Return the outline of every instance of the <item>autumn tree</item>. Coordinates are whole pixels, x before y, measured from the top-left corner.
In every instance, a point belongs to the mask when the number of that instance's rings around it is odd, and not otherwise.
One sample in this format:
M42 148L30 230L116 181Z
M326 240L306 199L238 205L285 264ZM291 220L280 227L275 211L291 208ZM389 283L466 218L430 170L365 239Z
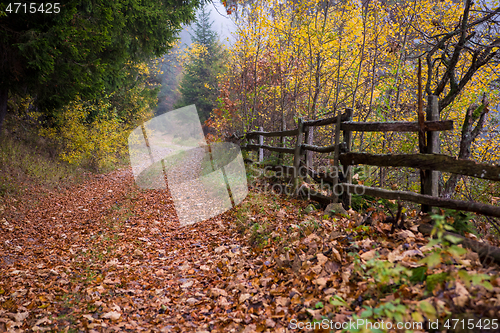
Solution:
M329 1L287 1L233 0L226 3L237 22L236 41L230 50L229 70L221 80L220 106L214 112L220 134L250 131L262 126L267 130L294 129L297 117L309 119L331 116L347 107L354 108L354 121L417 121L417 67L419 57L423 62L424 105L431 95L438 95L441 120L452 119L457 124L453 130L441 134L442 153L463 158L461 151L468 151L471 157L483 162L498 160L498 154L486 148L500 144L498 136L486 135L486 130L494 129L493 118L486 113L488 107L481 101L488 101L490 109L499 102L499 86L491 83L498 80L499 65L498 56L498 1L473 3L449 0L337 2ZM418 153L417 137L411 133L354 133L353 150L375 153L387 152ZM419 184L409 171L388 170L381 173L377 181L381 186L404 183L407 189L418 190ZM316 128L314 135L309 132L309 144L326 145L333 143L332 128Z
M444 29L442 22L438 26L438 31L422 32L426 48L424 55L427 62L427 80L425 88L428 96L433 95L440 97L439 104L439 110L442 114L459 96L464 94L464 88L473 89L473 93L469 98L470 105L465 109L460 137L458 159L471 159L471 147L483 130L487 114L490 109L489 92L494 89L494 80L498 80L498 76L493 69L498 69L500 61L500 6L487 2L475 5L471 0L466 0L462 14L453 29ZM459 175L452 175L444 185L443 196L450 197L453 193L460 177ZM478 81L482 81L483 89L479 90L473 88L470 84ZM499 100L495 98L495 103Z

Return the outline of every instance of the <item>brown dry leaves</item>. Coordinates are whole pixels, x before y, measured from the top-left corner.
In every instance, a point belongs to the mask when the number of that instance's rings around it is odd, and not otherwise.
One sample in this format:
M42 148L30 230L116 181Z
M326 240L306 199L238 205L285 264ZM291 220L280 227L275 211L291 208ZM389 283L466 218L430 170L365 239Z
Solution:
M218 306L208 294L213 287L219 285L221 277L213 263L218 256L214 249L223 246L236 246L237 240L230 239L222 222L215 220L180 229L170 198L166 191L141 191L135 187L130 171L118 171L104 176L95 176L87 183L62 193L45 193L42 189L32 188L32 195L21 201L11 199L3 205L0 264L0 330L18 331L33 330L41 331L73 329L84 331L110 331L147 329L192 331L196 327L207 330L214 326L217 313L212 310Z
M419 301L426 300L450 311L467 308L488 314L492 308L498 316L500 289L495 279L493 291L451 283L440 285L431 293L426 292L423 284L397 286L394 293L367 297L372 292L370 281L360 279L350 253L357 253L363 262L375 257L411 268L419 266L426 241L419 232L406 230L387 237L390 226L380 222L383 216L373 213L373 226L355 229L354 225L359 216L348 219L323 219L322 213L300 214L307 203L278 197L248 205L245 211L227 213L220 217L184 228L179 227L172 202L165 191L143 191L136 188L129 169L101 176L92 176L86 183L64 192L51 193L35 187L23 200L8 199L1 204L0 235L0 331L78 331L101 332L150 330L157 332L284 332L291 320L309 321L326 317L336 321L346 321L354 314L359 314L363 305L372 306L398 297L410 308L418 308ZM468 270L485 271L472 255L468 263ZM341 296L347 303L346 307L329 303L332 296ZM445 271L451 267L443 265L436 270Z

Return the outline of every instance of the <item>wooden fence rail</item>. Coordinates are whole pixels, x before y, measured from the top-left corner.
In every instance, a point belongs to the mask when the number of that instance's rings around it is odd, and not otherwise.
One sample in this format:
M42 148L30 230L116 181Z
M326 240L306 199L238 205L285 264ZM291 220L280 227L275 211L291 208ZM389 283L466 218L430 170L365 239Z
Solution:
M295 148L277 147L270 146L266 145L250 144L246 144L241 146L241 150L254 150L256 151L260 149L265 149L271 151L283 153L288 154L295 154ZM327 153L335 151L335 145L322 147L312 145L302 144L300 149L311 151L322 153ZM345 142L341 142L340 145L340 151L345 152L347 146Z
M294 130L281 131L275 132L255 131L246 133L246 138L250 138L258 136L269 137L291 136L296 136L298 133L298 129L294 129Z
M343 184L343 186L349 188L350 193L360 193L368 195L393 200L399 200L415 202L415 203L439 207L473 212L496 217L500 217L500 207L481 203L448 199L442 198L405 191L394 191L370 187L358 185L347 184Z
M458 174L496 181L500 181L500 166L494 166L486 164L481 164L474 161L466 160L459 160L445 155L435 154L395 154L381 155L362 153L354 153L352 152L340 155L341 165L351 165L364 164L376 166L408 167L422 169L429 169Z
M334 145L321 147L313 145L305 144L301 144L301 148L305 150L317 152L322 153L327 153L334 152L337 146L338 145ZM342 142L338 144L340 151L344 152L347 150L347 146L346 142Z
M458 160L452 157L439 154L439 135L435 132L453 129L453 121L439 121L438 102L436 96L430 96L427 112L427 120L423 121L420 113L419 118L420 122L352 122L352 109L347 109L342 115L324 119L305 121L299 117L297 128L285 131L267 132L261 130L246 133L239 139L258 140L259 144L244 144L241 149L260 151L265 150L294 155L293 166L273 166L272 169L293 176L295 186L298 190L298 179L308 174L316 180L320 179L332 184L335 189L340 184L344 192L344 203L350 207L350 193L362 193L373 196L389 199L409 201L422 204L422 210L427 211L432 207L440 207L474 212L491 216L500 217L500 207L481 203L447 199L438 197L438 187L439 171L447 172L500 182L500 166L495 166L477 163L469 160ZM421 193L402 191L391 191L383 189L351 184L351 177L350 166L364 164L382 167L408 167L421 169ZM364 132L387 132L391 131L404 132L418 132L421 141L422 133L427 132L427 142L420 142L420 154L392 154L384 155L350 152L353 131ZM330 175L313 171L309 166L304 168L305 151L312 151L320 153L329 153L334 152L334 171L340 170L340 163L347 168L344 172L345 183L339 184L339 174ZM322 126L335 124L335 144L330 146L318 146L304 143L310 127ZM281 143L286 136L296 136L295 148L275 147L263 144L263 137L281 137ZM330 198L332 202L337 202L338 197L334 196ZM259 154L259 163L263 160L262 154ZM341 142L340 131L344 133Z
M258 151L260 149L265 149L271 151L288 154L294 154L295 150L294 148L279 147L275 147L266 145L248 144L245 145L241 147L241 149L246 150L254 150Z
M419 132L419 122L342 122L340 128L342 130L347 131L370 132L389 132L393 131L400 132ZM453 129L453 121L449 120L450 121L424 121L424 131L440 131L449 130Z

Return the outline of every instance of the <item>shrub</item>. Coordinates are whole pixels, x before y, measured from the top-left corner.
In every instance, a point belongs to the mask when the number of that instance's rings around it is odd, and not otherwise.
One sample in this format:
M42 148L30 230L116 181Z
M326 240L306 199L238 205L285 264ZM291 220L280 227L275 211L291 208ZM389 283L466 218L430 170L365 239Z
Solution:
M71 164L86 165L97 171L110 167L118 162L119 158L125 155L127 144L128 126L121 122L114 111L110 109L110 103L100 101L94 104L89 104L77 99L63 109L59 119L61 125L54 128L45 128L40 131L41 135L61 142L65 147L64 152L60 154L61 159Z

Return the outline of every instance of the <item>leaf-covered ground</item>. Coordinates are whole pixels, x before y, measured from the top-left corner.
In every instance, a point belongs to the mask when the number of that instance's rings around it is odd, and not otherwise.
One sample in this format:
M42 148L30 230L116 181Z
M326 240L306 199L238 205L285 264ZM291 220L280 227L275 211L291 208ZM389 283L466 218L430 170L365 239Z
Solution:
M359 225L366 217L350 210L350 217L328 217L321 211L306 212L307 202L280 196L251 193L240 207L217 218L183 228L179 227L171 199L166 191L142 191L135 186L130 170L121 170L105 175L93 175L83 184L70 189L51 192L31 185L23 198L4 197L0 208L0 331L19 332L39 331L68 332L158 331L165 332L284 332L304 327L326 332L337 325L361 318L381 322L422 322L413 331L430 331L429 325L437 319L443 326L447 319L459 319L459 326L471 319L475 326L471 331L494 332L492 319L500 318L500 278L496 264L482 265L475 253L458 251L456 246L428 245L428 240L413 227L390 234L391 225L382 222L385 215L378 211L372 212L369 225ZM441 326L440 331L450 330Z

